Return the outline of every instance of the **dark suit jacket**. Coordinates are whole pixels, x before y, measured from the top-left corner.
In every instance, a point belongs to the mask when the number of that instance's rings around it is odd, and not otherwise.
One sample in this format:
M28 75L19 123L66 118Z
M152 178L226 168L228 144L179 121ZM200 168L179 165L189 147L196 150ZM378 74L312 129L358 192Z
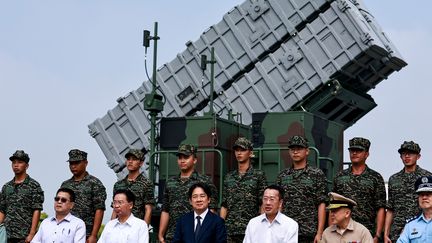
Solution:
M194 213L193 211L186 214L179 218L177 222L176 227L173 243L227 243L227 235L224 220L217 215L209 211L202 222L198 237L198 242L195 241L194 228Z

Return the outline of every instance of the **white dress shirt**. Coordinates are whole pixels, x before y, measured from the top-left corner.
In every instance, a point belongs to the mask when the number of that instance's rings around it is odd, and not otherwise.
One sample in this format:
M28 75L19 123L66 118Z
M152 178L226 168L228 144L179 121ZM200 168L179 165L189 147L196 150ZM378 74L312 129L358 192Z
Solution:
M283 214L279 212L271 224L264 213L250 220L247 226L243 243L298 243L298 226L297 222Z
M99 237L98 243L149 243L149 236L148 227L145 221L134 217L132 213L124 223L120 223L118 219L114 219L108 222L105 227L100 238Z
M194 211L194 232L195 230L198 222L197 217L198 216L202 217L201 218L200 220L201 222L201 226L203 222L205 217L207 214L209 210L208 207L203 213L199 215Z
M34 237L31 242L34 243L85 243L86 239L86 230L85 223L80 219L74 216L69 213L63 220L57 223L56 217L50 217L43 220L40 226L38 231Z

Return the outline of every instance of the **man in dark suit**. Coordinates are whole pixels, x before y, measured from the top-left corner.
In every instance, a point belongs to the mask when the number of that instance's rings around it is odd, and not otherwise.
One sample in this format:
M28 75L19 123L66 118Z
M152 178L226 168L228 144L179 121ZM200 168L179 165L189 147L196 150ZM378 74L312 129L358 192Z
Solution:
M227 243L227 235L224 220L217 215L211 212L208 208L210 202L211 190L206 184L200 182L191 186L188 193L190 204L192 205L193 211L182 216L177 222L173 243Z

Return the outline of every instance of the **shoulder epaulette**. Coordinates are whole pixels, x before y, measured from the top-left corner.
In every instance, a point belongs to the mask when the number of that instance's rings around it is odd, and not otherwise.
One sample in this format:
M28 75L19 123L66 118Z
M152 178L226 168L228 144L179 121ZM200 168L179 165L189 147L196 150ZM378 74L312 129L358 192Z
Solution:
M420 213L419 215L409 218L406 219L405 222L408 223L418 218L419 216L420 218Z

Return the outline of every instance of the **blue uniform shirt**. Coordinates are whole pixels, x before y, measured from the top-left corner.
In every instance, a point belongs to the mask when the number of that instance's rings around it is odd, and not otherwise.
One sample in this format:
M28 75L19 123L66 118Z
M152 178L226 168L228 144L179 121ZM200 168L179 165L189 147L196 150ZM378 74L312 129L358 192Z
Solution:
M425 219L423 213L422 215L410 222L406 224L404 229L402 233L397 241L397 243L411 243L428 242L432 242L432 220L429 220L429 221Z

